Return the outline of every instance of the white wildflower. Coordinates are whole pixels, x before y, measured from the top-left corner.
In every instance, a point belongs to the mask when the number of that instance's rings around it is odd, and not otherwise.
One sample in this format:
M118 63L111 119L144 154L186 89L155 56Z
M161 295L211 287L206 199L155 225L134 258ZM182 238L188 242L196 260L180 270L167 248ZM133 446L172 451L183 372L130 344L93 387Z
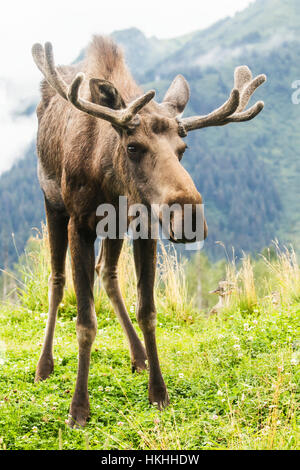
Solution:
M298 365L298 358L294 356L295 357L292 357L290 362L291 364L292 365L296 365L294 366Z
M267 425L267 426L264 427L261 432L262 432L263 435L265 435L269 432L270 428L271 427Z

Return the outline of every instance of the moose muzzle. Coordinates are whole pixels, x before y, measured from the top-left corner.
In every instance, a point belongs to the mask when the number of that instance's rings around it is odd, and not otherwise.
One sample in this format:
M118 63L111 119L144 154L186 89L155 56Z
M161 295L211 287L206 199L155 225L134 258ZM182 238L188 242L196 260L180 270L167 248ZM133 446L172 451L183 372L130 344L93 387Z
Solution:
M177 198L161 206L159 219L165 236L175 243L192 243L205 240L207 236L207 225L204 214L204 207L201 196L198 192L196 197L190 198L186 197L182 198Z

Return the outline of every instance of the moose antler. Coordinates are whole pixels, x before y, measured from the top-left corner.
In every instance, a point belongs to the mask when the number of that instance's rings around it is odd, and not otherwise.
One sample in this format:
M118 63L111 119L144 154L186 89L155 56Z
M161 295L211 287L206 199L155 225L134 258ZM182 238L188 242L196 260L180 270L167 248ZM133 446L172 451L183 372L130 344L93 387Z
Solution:
M182 137L185 137L189 131L211 126L221 126L233 122L239 122L251 120L263 109L264 104L261 100L248 109L246 111L245 109L250 99L256 88L266 81L266 77L264 74L260 75L253 79L250 69L246 66L240 66L235 69L234 78L234 87L228 100L219 108L207 115L203 116L195 116L186 118L178 119L179 128L179 132Z
M47 42L44 49L41 44L33 44L32 51L33 58L37 66L42 73L49 84L65 99L78 109L92 116L106 120L118 127L127 127L138 125L139 121L137 114L143 107L153 99L156 92L152 90L134 100L125 108L116 110L87 101L79 96L80 87L85 78L84 73L78 73L69 87L55 67L52 44ZM91 88L91 80L90 85Z

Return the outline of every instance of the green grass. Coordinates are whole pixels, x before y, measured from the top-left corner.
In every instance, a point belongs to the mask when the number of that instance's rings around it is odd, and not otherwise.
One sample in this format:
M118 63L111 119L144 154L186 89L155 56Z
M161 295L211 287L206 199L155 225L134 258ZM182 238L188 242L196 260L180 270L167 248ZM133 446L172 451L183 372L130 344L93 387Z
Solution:
M117 320L109 313L104 312L98 317L99 329L93 349L89 385L91 404L91 420L84 431L71 431L65 424L76 375L77 347L74 320L60 316L57 327L55 345L55 372L46 382L34 384L34 373L40 350L46 318L43 313L25 311L22 307L1 309L2 360L0 384L0 433L2 445L10 449L85 449L88 444L91 449L208 449L216 448L245 449L292 449L297 447L296 396L299 371L296 364L298 356L296 335L300 306L296 305L276 312L257 312L255 317L236 312L232 318L206 319L196 315L191 322L166 320L161 312L158 318L158 340L162 366L172 405L161 413L147 403L147 373L132 375L127 347Z
M42 250L35 259L40 261L38 273L33 264L23 277L25 285L17 303L2 303L0 314L0 447L8 449L242 449L299 449L299 428L297 421L299 398L299 361L300 357L299 324L300 305L296 300L276 306L268 302L258 302L257 307L244 311L236 304L216 317L209 317L183 302L184 292L177 306L174 297L169 304L162 288L158 290L158 342L162 368L172 404L162 412L149 405L147 397L147 373L132 374L126 340L104 292L97 293L98 333L93 347L89 383L91 417L85 429L71 431L65 423L75 383L77 362L77 343L75 331L75 301L69 286L59 313L55 339L55 371L47 381L34 384L35 367L40 353L46 319L46 283L48 268ZM134 293L125 289L127 305L136 327ZM172 272L172 287L176 286L176 277Z

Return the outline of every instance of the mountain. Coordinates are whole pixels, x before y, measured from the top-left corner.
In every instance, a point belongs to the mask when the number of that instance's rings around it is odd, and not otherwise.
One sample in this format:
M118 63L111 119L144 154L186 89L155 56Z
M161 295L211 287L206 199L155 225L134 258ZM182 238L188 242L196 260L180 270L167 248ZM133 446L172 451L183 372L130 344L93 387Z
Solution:
M216 241L222 241L229 248L234 245L237 253L257 251L270 244L275 237L285 242L293 242L296 248L300 237L300 211L299 182L300 172L299 143L300 107L292 103L292 83L300 77L300 3L296 0L258 0L246 9L232 17L223 19L209 28L170 40L160 40L154 37L148 38L140 31L134 28L113 33L113 37L123 46L128 63L135 77L145 90L154 87L160 99L176 74L182 73L189 82L191 90L191 100L185 112L186 116L193 114L205 114L219 106L227 99L233 84L233 71L237 65L248 64L254 75L265 73L269 80L256 92L252 102L261 99L265 101L265 110L251 122L234 124L217 128L208 128L190 133L187 139L189 149L185 154L182 162L191 174L204 198L209 234L206 249L213 258L224 256L224 251ZM12 226L20 252L23 248L31 226L38 226L43 215L41 196L34 174L35 160L31 148L22 161L0 178L0 265L15 260L15 249L9 235ZM30 195L23 191L23 181L32 181ZM21 228L19 223L21 209L23 213Z

